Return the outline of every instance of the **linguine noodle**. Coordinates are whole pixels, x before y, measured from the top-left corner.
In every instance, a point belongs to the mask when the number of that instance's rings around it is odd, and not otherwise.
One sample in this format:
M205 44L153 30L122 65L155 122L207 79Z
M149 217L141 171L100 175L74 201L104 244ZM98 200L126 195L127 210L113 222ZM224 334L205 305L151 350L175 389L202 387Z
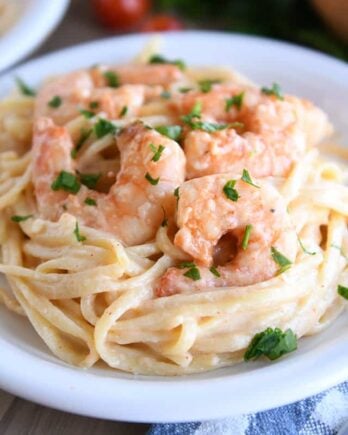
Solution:
M337 285L348 285L347 266L347 238L348 190L345 186L345 168L328 160L312 147L293 167L288 176L276 178L275 183L287 206L291 221L300 240L295 260L289 269L266 281L240 287L202 288L198 291L156 298L155 289L157 280L172 266L191 258L173 243L173 237L168 226L159 226L155 238L141 245L127 246L111 233L79 223L79 231L86 240L80 241L76 238L76 218L66 211L55 221L44 219L37 213L35 193L32 182L32 159L31 150L34 97L14 93L0 102L0 235L1 255L0 272L5 275L9 286L0 289L0 300L9 310L26 317L53 354L67 363L86 368L92 367L99 359L112 368L134 373L164 375L181 375L214 369L240 361L254 335L269 328L291 329L298 338L319 332L333 321L343 309L344 300L337 292ZM77 157L77 164L96 172L118 171L121 162L117 153L101 158L115 143L114 135L108 134L99 139L91 136ZM211 77L242 84L250 83L235 73L223 68L188 69L181 81L171 85L171 90L193 86L200 80ZM155 126L173 123L164 100L142 105L137 116L148 125ZM65 125L74 141L78 139L81 129L92 127L95 120L79 115ZM152 53L148 47L137 61L145 62ZM116 119L114 124L122 128L133 119ZM32 216L15 223L12 216ZM317 235L320 230L322 236L319 242Z

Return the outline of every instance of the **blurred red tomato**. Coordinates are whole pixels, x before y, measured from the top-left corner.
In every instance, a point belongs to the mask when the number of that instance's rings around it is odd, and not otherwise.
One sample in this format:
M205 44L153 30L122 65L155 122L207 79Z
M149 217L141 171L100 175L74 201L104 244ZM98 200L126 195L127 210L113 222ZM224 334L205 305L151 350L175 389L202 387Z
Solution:
M124 31L133 29L143 19L150 8L151 4L151 0L91 0L98 19L102 24L112 29Z
M164 31L175 30L179 30L184 28L183 23L177 18L173 16L162 14L158 14L150 17L144 21L140 27L140 31L147 32Z

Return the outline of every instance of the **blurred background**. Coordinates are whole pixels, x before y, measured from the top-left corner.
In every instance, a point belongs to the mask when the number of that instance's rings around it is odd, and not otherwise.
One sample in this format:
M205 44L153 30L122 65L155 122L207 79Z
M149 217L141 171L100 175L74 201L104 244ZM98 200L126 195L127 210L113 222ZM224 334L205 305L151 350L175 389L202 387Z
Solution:
M114 35L138 32L161 31L184 29L204 29L219 30L271 37L314 48L346 61L348 60L348 0L72 0L66 15L59 26L39 51L41 53L76 43Z

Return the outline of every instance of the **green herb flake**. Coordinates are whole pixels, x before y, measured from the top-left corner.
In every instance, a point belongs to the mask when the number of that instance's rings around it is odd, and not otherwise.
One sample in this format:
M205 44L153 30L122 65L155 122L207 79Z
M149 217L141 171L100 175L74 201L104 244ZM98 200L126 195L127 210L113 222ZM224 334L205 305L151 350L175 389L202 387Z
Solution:
M280 87L279 84L275 83L273 83L271 88L263 87L261 88L261 92L265 94L270 96L274 96L278 99L280 100L284 100L284 96Z
M221 83L221 80L217 79L205 79L198 82L201 92L206 93L210 92L212 88L213 85L216 84Z
M166 91L163 91L160 95L161 98L165 99L169 99L171 98L171 94L170 92L165 90Z
M89 108L92 109L98 109L99 107L99 102L97 101L92 101L91 103L90 101Z
M29 215L15 215L11 216L11 219L12 221L17 223L25 221L33 217L33 215L31 214Z
M184 276L193 280L194 281L200 280L201 278L200 272L198 268L196 266L191 268L188 271L183 274Z
M241 93L225 100L225 111L228 112L229 112L232 107L235 106L239 111L241 108L243 103L244 93L245 92L241 92Z
M151 175L147 172L145 175L145 179L148 180L151 185L157 185L160 179L159 177L155 179L151 177Z
M238 201L238 200L240 196L237 191L234 187L236 183L236 180L231 180L227 181L223 188L223 191L226 197L231 200L235 202Z
M160 55L156 54L152 56L151 56L148 63L151 64L171 64L176 66L183 71L186 67L186 64L181 60L175 60L171 61L167 59Z
M120 83L118 75L113 71L105 71L103 74L104 78L106 79L107 85L108 86L114 88L116 88L120 86Z
M180 195L179 191L179 187L177 187L174 191L174 195L177 199L177 203L179 200Z
M190 113L181 117L181 118L183 121L185 123L191 126L192 122L194 118L200 118L201 116L202 107L202 103L198 101L196 101Z
M22 94L28 96L35 96L36 94L35 90L34 90L25 83L21 78L17 77L15 79L17 86Z
M163 152L165 148L163 145L159 145L157 149L153 143L149 144L151 150L154 154L154 155L151 160L155 162L157 162L160 160L162 153Z
M86 173L84 174L80 173L80 179L82 184L91 189L95 189L99 180L101 176L101 173Z
M73 194L77 194L80 189L81 185L76 176L72 173L62 170L56 178L51 185L51 189L55 191L62 190L66 191Z
M94 117L95 115L95 113L91 111L83 109L78 110L80 111L81 115L83 115L86 119L90 119Z
M343 298L348 299L348 288L341 285L338 285L337 290L338 294L343 297Z
M306 249L303 244L303 243L299 237L297 236L298 241L301 248L303 252L309 255L316 255L316 252L311 252Z
M211 133L229 128L240 128L244 127L244 124L239 122L235 122L227 124L225 123L214 123L197 120L197 121L188 120L184 120L185 123L194 130L201 130L206 132Z
M100 118L96 124L94 126L94 131L98 139L102 138L108 134L115 134L117 130L116 126L112 123L106 119Z
M290 268L292 264L292 262L282 254L274 247L271 247L271 254L273 259L275 263L279 265L280 267L278 271L278 274L280 274L284 272Z
M120 112L119 117L121 118L127 115L128 111L128 107L126 106L124 106Z
M48 102L48 106L50 106L52 108L57 108L62 104L62 100L60 96L57 95L55 96Z
M209 270L211 273L217 277L220 277L221 276L219 272L215 266L211 266Z
M249 170L243 169L241 180L250 185L257 188L259 188L261 187L255 184L254 184L248 171Z
M177 90L179 90L179 92L184 94L189 92L193 90L193 88L191 87L181 87Z
M283 355L291 352L297 350L297 337L291 329L288 329L284 332L278 328L273 329L268 327L266 330L255 335L248 347L244 355L244 360L246 361L255 360L264 354L268 359L273 360L277 359Z
M80 137L77 142L75 146L72 150L71 152L71 156L74 160L77 156L77 154L85 142L90 136L92 133L92 129L87 129L89 130L83 129L81 129Z
M79 226L77 220L76 222L74 232L75 235L78 242L82 242L86 240L86 237L80 234Z
M161 134L175 141L177 141L180 139L182 132L182 127L178 125L173 125L169 126L160 126L155 128L156 132L157 131Z
M85 204L91 206L97 206L97 204L96 200L92 199L94 198L87 197L84 201Z
M248 224L245 229L245 230L242 241L242 249L245 250L247 249L249 242L250 236L253 226L250 224Z

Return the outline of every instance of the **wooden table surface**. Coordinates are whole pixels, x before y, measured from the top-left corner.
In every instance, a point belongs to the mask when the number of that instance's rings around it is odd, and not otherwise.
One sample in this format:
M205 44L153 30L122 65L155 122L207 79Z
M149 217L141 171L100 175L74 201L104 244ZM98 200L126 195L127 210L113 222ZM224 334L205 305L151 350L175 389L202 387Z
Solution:
M146 433L150 425L114 422L79 416L47 408L19 398L0 390L0 435L49 435L62 434L87 435L91 434L95 435L118 434L137 435ZM90 0L71 0L71 4L63 21L49 38L30 58L36 57L60 48L95 39L113 35L97 25L89 6Z

